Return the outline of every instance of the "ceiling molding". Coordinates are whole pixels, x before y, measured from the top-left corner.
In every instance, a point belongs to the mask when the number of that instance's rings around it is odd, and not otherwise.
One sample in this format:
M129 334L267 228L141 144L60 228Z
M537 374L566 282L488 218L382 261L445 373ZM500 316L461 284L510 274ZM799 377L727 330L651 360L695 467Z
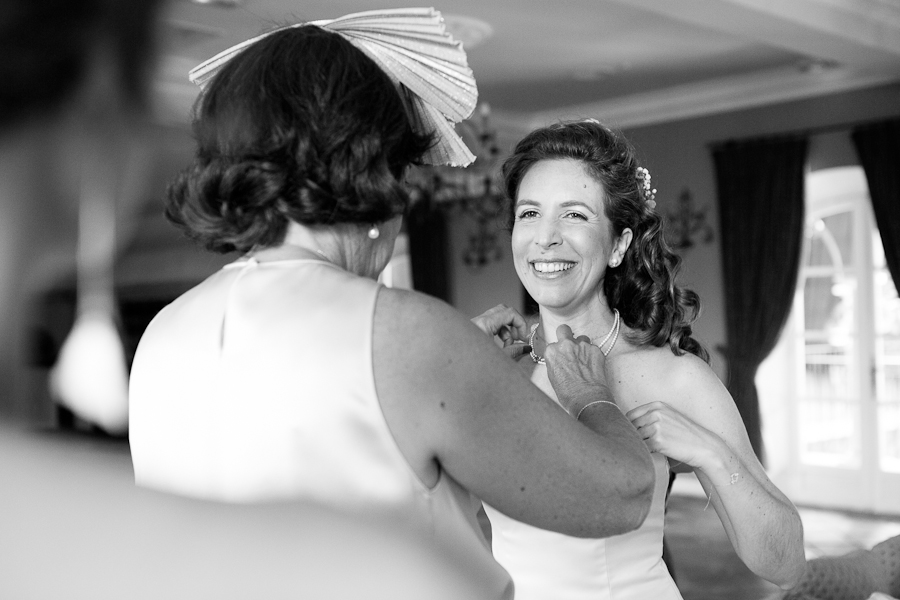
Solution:
M804 74L791 67L756 73L752 76L731 77L669 88L648 93L630 95L609 100L532 113L528 118L529 128L539 127L561 119L594 117L617 127L634 127L674 121L847 91L885 84L900 80L900 74L879 72L859 73L840 70Z
M770 45L811 57L832 60L850 66L893 62L895 66L900 58L900 7L878 0L680 0L676 2L660 2L656 0L612 0L658 15L708 30Z

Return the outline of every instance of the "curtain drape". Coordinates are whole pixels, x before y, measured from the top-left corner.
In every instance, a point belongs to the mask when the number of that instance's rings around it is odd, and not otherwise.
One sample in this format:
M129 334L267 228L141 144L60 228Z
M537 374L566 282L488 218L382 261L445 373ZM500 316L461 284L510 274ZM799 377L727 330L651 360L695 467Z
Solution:
M416 202L411 206L406 221L409 244L413 286L415 290L431 295L446 302L450 302L448 249L449 245L446 215L434 206L428 198Z
M900 291L900 118L858 127L852 131L852 137L865 172L876 222L879 229L885 254L886 263L896 288Z
M742 416L755 452L762 459L763 453L758 395L754 380L760 363L773 349L790 313L799 269L804 221L804 172L808 142L806 137L730 141L712 148L716 173L725 300L728 377L727 386Z

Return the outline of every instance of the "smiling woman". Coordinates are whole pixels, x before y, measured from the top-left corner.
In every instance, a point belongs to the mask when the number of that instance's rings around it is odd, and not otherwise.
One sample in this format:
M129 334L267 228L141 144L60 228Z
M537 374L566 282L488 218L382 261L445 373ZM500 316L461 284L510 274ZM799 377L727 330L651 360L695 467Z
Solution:
M602 308L605 304L600 295L591 292L599 288L605 275L607 262L619 262L632 240L632 230L626 227L619 236L613 236L610 220L604 213L604 194L602 185L587 172L580 162L572 159L556 159L538 162L522 178L515 204L512 243L515 265L523 284L539 305L559 309L565 317L576 312Z
M681 597L661 557L666 493L670 464L695 470L740 557L757 574L786 588L794 584L803 572L804 561L800 520L789 500L770 482L754 454L732 399L708 366L706 352L690 334L700 308L697 294L674 283L680 260L665 244L647 169L638 165L633 148L621 135L592 120L555 125L534 131L520 142L503 169L511 210L513 258L521 282L540 307L540 317L526 338L530 349L519 356L519 366L552 398L555 390L543 356L564 326L599 346L605 358L606 381L617 406L627 415L652 453L657 478L650 514L638 531L607 538L578 539L528 526L491 507L486 508L492 527L494 555L514 578L517 600L604 598L615 600L646 598L677 600ZM521 333L523 318L508 308L486 312L508 318L502 326L496 318L479 317L476 322Z

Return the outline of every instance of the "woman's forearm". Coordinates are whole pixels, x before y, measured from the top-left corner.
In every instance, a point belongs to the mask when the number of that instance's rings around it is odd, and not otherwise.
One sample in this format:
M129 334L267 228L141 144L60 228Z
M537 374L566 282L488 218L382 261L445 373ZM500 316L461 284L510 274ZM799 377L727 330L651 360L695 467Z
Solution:
M749 468L731 452L720 456L719 464L699 468L695 471L721 521L739 557L755 574L785 589L793 587L804 573L806 566L804 551L802 522L796 510L786 498L781 498L755 477Z

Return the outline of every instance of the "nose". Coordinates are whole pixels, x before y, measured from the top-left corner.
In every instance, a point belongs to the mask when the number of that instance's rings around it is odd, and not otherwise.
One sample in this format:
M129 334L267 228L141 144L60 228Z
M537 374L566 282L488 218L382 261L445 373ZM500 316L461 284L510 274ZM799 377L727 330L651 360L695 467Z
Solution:
M555 219L542 219L538 225L535 237L535 243L545 249L558 245L562 241L558 224Z

